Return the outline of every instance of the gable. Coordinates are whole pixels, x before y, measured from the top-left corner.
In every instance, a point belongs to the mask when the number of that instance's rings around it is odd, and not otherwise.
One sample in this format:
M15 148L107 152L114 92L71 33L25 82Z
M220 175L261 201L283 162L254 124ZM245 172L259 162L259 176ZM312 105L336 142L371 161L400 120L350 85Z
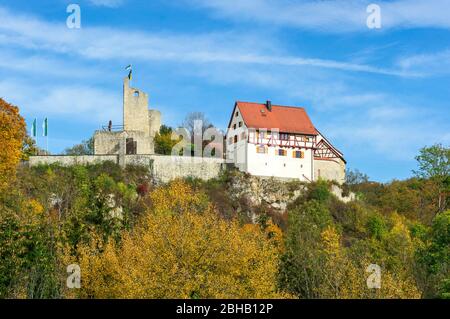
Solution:
M235 104L233 111L230 118L227 130L227 134L232 128L233 130L233 124L234 124L238 125L240 121L242 123L245 128L245 122L239 109L237 105ZM238 126L237 128L239 128Z
M341 159L345 162L346 162L344 158L343 159L343 154L341 153L330 144L326 139L321 136L323 138L316 144L316 148L314 152L314 157L315 159L326 160Z

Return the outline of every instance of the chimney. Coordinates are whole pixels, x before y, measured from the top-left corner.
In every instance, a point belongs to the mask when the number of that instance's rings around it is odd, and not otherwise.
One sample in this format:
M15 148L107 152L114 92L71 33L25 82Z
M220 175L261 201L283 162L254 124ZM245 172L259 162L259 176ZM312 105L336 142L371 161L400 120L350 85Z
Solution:
M269 112L272 110L272 104L270 100L267 100L266 102L266 106Z

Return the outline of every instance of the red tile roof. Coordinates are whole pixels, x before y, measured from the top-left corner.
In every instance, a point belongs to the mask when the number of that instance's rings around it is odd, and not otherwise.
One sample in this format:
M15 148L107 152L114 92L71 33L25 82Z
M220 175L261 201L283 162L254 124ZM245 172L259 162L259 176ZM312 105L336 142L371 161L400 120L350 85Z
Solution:
M235 108L237 107L241 113L245 123L248 128L261 129L269 129L267 130L278 128L280 132L291 133L300 133L312 135L316 135L318 134L304 108L299 107L287 106L272 105L272 110L268 111L266 104L243 102L237 101Z

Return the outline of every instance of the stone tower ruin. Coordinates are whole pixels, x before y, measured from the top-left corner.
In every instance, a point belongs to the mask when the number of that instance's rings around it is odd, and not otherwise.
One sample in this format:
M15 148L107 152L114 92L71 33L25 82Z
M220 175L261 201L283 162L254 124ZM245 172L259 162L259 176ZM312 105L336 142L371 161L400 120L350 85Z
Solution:
M129 77L125 77L123 84L123 125L113 125L110 123L101 130L96 131L94 135L94 155L127 154L154 154L154 137L159 130L161 125L161 113L157 110L153 110L149 109L149 95L140 89L130 87Z

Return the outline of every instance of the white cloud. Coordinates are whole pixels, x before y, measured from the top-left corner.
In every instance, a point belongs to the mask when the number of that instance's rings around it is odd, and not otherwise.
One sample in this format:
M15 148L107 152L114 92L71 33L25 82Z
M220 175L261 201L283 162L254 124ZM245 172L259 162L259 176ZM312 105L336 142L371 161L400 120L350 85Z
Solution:
M346 149L351 153L353 157L363 156L368 152L380 155L379 162L387 161L387 159L394 160L408 161L414 158L419 148L429 144L439 142L444 143L448 142L448 136L446 137L448 126L445 122L442 117L430 115L420 111L420 108L414 107L400 107L393 105L386 104L380 107L370 107L367 111L339 116L327 122L322 130L327 131L330 138L340 141L346 145Z
M209 82L225 85L239 85L270 93L276 97L266 96L276 104L296 105L305 107L314 124L335 143L338 148L354 158L363 157L367 154L379 156L378 161L388 163L389 160L402 161L411 161L420 147L431 143L448 141L449 124L445 121L447 112L417 106L421 103L412 99L415 104L410 104L407 97L400 97L375 89L365 90L354 84L359 78L355 76L351 78L339 76L329 70L323 70L319 72L313 72L305 66L300 73L285 67L260 67L248 66L242 67L234 66L232 67L216 67L212 69L205 69L196 75L207 78ZM238 100L252 99L244 95L233 97ZM221 124L227 125L225 118Z
M344 0L329 0L319 1L305 0L301 1L281 0L251 0L241 1L219 0L184 0L199 7L210 9L216 16L242 22L254 22L277 25L307 29L326 32L363 32L369 30L366 25L367 16L366 9L370 3L376 3L381 7L382 29L397 28L419 28L423 27L450 28L450 20L448 16L450 5L449 0L396 0L392 1Z
M102 6L106 7L115 8L120 6L126 1L122 0L89 0L90 3L96 6Z
M85 70L98 74L100 66L91 70L75 68L87 62L108 62L125 64L138 62L150 67L154 61L170 62L177 68L176 64L183 63L179 72L191 79L196 76L207 78L208 83L256 88L282 97L289 101L305 101L307 107L329 120L322 122L320 128L327 134L354 147L374 149L376 153L398 159L411 159L417 148L432 140L440 141L448 130L448 125L437 126L430 117L427 122L412 116L416 108L395 101L393 97L378 91L358 89L358 79L353 72L363 72L399 76L416 76L427 69L415 67L436 60L429 57L407 57L394 69L386 69L364 64L292 56L285 53L273 38L256 34L244 35L234 32L195 34L154 33L98 27L73 30L66 28L65 21L51 23L32 16L18 15L0 8L0 48L8 47L11 51L0 53L0 68L24 72L35 65L35 73L62 77L71 72L82 77ZM0 95L17 104L27 114L49 114L59 118L75 118L91 123L120 122L121 101L120 92L112 92L91 87L86 84L34 83L8 79L0 80ZM14 48L36 50L40 55L31 56L15 55ZM265 3L275 6L275 2L250 0L237 6L261 4ZM308 25L323 27L321 19ZM352 71L350 77L342 77L343 71ZM278 13L272 12L273 18L278 20ZM59 59L46 58L47 54ZM241 99L238 95L229 99ZM75 59L74 64L69 63L70 59ZM273 101L282 104L286 101ZM222 1L212 0L216 4ZM328 0L321 5L328 5Z
M404 57L398 60L398 64L400 68L406 72L415 72L420 73L424 75L439 75L450 74L450 49L448 49L440 52L421 54Z
M61 78L68 78L72 79L77 78L91 78L99 76L101 74L98 69L78 63L76 64L69 59L62 59L37 55L38 54L28 55L18 54L17 52L6 50L0 52L0 70L2 69L7 70L11 75L10 71L14 71L14 74L21 73L26 74L28 77L37 76L41 78L45 77L49 82L56 77Z
M86 86L70 85L45 85L49 82L40 84L36 83L29 83L13 79L0 81L0 97L11 103L19 106L22 114L30 116L52 116L60 118L71 118L76 117L84 122L95 123L106 123L110 118L116 122L121 121L121 99L120 92L111 92Z
M3 44L17 45L25 48L45 50L51 52L82 56L87 59L102 60L114 59L148 61L166 61L188 63L221 63L296 66L310 66L321 68L357 72L363 72L399 76L421 76L418 74L402 70L388 69L361 64L322 59L298 57L284 54L271 41L261 42L259 37L252 35L243 35L232 32L211 33L198 35L161 33L149 33L134 31L127 32L114 29L97 27L93 28L69 29L63 24L45 22L34 17L13 15L9 11L0 8L0 38Z

